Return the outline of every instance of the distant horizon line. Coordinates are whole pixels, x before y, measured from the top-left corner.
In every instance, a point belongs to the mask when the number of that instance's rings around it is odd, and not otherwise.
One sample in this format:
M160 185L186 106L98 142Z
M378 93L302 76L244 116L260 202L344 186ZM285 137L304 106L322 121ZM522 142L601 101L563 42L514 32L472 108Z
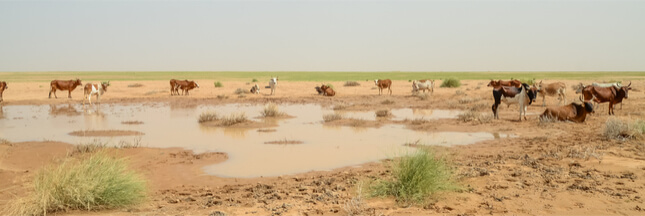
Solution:
M223 72L258 73L281 73L306 72L310 72L314 73L321 72L344 73L344 72L367 73L395 73L399 72L408 73L477 73L481 72L488 73L494 72L505 73L530 72L544 72L548 73L567 72L606 72L610 73L621 72L645 72L645 70L633 70L621 71L617 70L605 71L600 70L598 71L583 71L551 70L539 71L541 70L514 70L492 71L325 71L321 70L301 71L300 70L286 71L241 71L224 70L218 71L186 70L170 70L166 71L162 70L157 71L151 70L140 70L142 71L134 70L67 70L54 70L52 71L0 71L0 73L45 73L68 72L205 72L203 73L212 72Z

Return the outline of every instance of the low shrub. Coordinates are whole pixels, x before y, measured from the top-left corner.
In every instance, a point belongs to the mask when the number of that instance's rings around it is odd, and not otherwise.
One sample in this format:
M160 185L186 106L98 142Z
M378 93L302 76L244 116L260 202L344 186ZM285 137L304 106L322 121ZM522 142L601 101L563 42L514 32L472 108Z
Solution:
M343 116L340 114L336 113L333 113L329 114L324 114L323 116L323 120L326 122L330 122L343 119Z
M455 184L453 178L453 172L445 159L436 157L433 153L428 150L419 150L415 153L401 158L395 161L393 165L392 180L380 180L370 187L372 196L394 196L397 202L405 204L424 203L435 196L437 192L455 189Z
M265 105L264 109L260 112L263 117L277 117L282 116L285 114L281 112L280 112L277 105L273 103L268 103L270 104Z
M449 78L444 80L440 86L442 88L453 88L460 87L461 85L461 81L455 78Z
M246 94L247 92L247 91L241 88L237 88L234 93L239 95Z
M248 119L244 113L233 113L228 116L224 117L221 121L221 125L226 126L231 126L237 124L242 123L248 120Z
M214 87L216 88L223 87L223 84L219 81L215 82L214 83Z
M360 83L359 83L355 81L346 81L344 85L344 86L349 87L360 86Z
M219 120L219 117L217 113L213 112L204 112L201 114L200 115L198 119L198 122L201 123L213 121Z
M255 77L254 79L253 77L252 82L258 82L258 81Z
M116 159L101 151L83 159L77 159L69 158L57 166L45 167L36 174L33 184L34 191L27 196L19 199L13 200L8 211L8 215L44 215L48 213L73 210L79 210L92 211L96 210L120 208L141 203L146 197L146 183L140 175L128 169L127 164L123 159Z
M375 113L376 116L379 117L387 117L391 115L391 112L388 110L377 110Z
M394 104L395 102L391 100L387 99L383 101L382 100L381 104L386 105Z
M624 120L616 118L610 118L605 122L605 127L603 132L603 136L607 139L631 139L639 137L642 137L645 132L645 121L639 120L631 122L627 120Z

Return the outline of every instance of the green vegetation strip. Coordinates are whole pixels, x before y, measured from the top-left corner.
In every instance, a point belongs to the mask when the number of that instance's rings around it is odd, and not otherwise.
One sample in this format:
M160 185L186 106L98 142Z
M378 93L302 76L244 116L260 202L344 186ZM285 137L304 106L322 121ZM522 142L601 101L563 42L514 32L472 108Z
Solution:
M71 79L78 78L84 80L159 80L182 79L233 81L244 81L251 82L255 80L266 83L271 77L276 76L282 81L371 81L375 79L409 80L420 79L439 79L454 78L460 80L515 79L528 80L534 78L538 80L543 79L604 79L608 80L635 79L645 79L645 71L637 72L199 72L168 71L164 72L0 72L0 80L11 82L46 82L56 79Z

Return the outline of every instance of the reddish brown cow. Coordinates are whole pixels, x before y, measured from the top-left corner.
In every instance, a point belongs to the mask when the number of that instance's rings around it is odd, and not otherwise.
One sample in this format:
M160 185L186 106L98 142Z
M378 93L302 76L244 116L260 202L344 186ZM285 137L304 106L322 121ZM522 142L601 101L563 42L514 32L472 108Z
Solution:
M518 88L522 85L521 81L517 80L513 80L507 81L499 80L497 81L491 80L487 86L496 88L500 86L512 86Z
M191 90L195 88L199 88L199 84L194 81L182 80L177 80L176 82L175 89L175 90L177 93L178 96L178 89L182 89L182 95L189 95L189 90Z
M382 90L386 88L388 89L390 95L392 94L391 85L392 83L390 79L381 80L377 79L375 80L375 84L379 89L379 95L383 94L382 93Z
M614 110L613 108L614 104L621 103L623 99L628 99L628 91L631 90L631 81L628 86L618 87L614 86L608 87L600 87L591 85L587 86L582 89L582 93L585 100L592 100L597 103L602 103L609 102L609 112L608 110L609 115L614 115Z
M0 81L0 102L4 101L3 100L3 93L5 89L8 89L8 87L5 81Z
M323 86L322 84L320 88L323 92L323 95L326 96L335 96L335 91L331 88L328 86L323 84Z
M560 121L570 121L578 123L585 122L587 114L593 113L593 105L589 101L585 101L581 104L572 103L568 105L557 107L548 107L540 117L541 119L546 118L554 118Z
M51 81L51 89L49 93L49 98L51 98L52 91L54 93L55 97L57 99L56 90L62 90L60 91L68 90L68 98L71 98L71 91L72 91L77 87L82 85L80 78L75 80L55 80Z
M170 82L170 86L171 96L176 94L174 93L176 92L178 96L178 91L177 80L175 79L171 79Z

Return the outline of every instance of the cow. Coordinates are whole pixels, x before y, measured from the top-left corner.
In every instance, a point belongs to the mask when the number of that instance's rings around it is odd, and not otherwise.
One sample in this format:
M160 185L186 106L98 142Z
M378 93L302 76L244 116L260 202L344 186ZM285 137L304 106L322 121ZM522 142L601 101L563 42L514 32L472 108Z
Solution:
M191 90L195 88L199 88L199 84L194 81L182 80L175 80L175 86L170 88L172 93L173 89L178 96L179 94L178 90L181 89L182 91L182 95L189 95L189 90Z
M420 91L418 90L423 90L424 94L427 89L432 95L434 91L434 81L436 80L416 80L412 82L412 91L413 93L417 93Z
M594 112L592 103L588 101L584 101L581 96L580 101L581 99L582 104L570 103L572 104L556 107L548 107L540 117L540 119L548 118L552 118L561 121L570 121L578 123L582 123L585 121L587 114Z
M276 89L278 78L279 77L272 77L269 82L269 86L271 90L271 91L270 95L274 95Z
M98 84L87 83L84 87L84 97L87 97L87 101L88 100L90 105L92 105L91 100L92 95L96 95L97 99L97 103L100 103L100 99L101 95L107 92L107 87L110 85L108 80L108 82L102 82L100 85ZM83 106L85 106L85 98L83 101Z
M620 87L613 86L609 87L600 87L591 85L585 86L579 90L582 94L585 101L592 100L596 103L600 104L601 103L609 102L609 106L608 115L614 115L614 110L613 108L614 104L622 103L622 99L628 99L628 93L631 89L631 81L629 85Z
M75 88L82 85L80 78L75 80L54 80L50 82L51 88L49 94L49 98L51 98L52 91L54 93L55 97L57 99L56 90L62 90L60 91L68 90L68 98L72 98L71 95L71 91L75 90Z
M497 86L512 86L518 88L522 85L521 81L517 80L518 79L507 81L500 80L496 81L495 81L491 79L491 80L487 86L497 88Z
M175 91L178 96L178 92L177 88L178 90L177 81L179 81L175 79L171 79L169 83L170 83L170 86L171 96L176 94L175 93Z
M8 89L7 83L4 81L0 81L0 102L4 101L3 100L3 93L5 89Z
M518 103L520 110L520 116L519 120L521 121L523 113L526 121L526 116L527 106L531 105L536 96L536 89L532 88L526 83L522 83L521 88L502 86L497 87L493 90L493 94L495 101L492 107L493 114L495 119L499 119L498 114L499 105L502 101L507 104L511 104Z
M392 94L391 85L392 83L390 79L381 80L377 79L375 81L375 85L378 87L379 91L379 95L383 94L382 93L382 90L387 88L389 92L390 96Z
M328 86L323 84L323 86L322 84L320 88L323 92L323 95L326 96L335 96L335 92L332 88Z
M260 89L258 85L259 84L254 84L254 85L250 90L250 92L254 94L258 94L260 93Z
M321 88L320 86L316 86L315 89L319 95L324 94L324 92Z
M548 96L557 96L559 101L558 104L562 103L566 104L566 86L567 85L562 82L558 82L547 84L543 84L541 80L537 85L538 87L538 94L540 94L541 95L543 99L543 103L542 107L546 107L545 97Z

